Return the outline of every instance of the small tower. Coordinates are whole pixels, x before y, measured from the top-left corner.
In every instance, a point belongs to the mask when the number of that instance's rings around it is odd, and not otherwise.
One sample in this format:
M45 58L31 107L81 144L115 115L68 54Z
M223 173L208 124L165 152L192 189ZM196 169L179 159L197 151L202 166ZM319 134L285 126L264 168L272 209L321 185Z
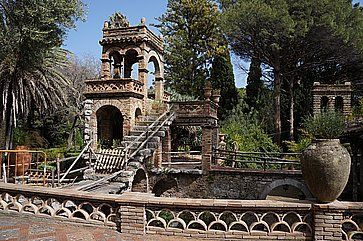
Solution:
M351 97L352 93L351 82L346 82L343 84L322 84L319 82L314 82L312 91L313 95L313 103L314 115L323 111L332 110L340 111L346 116L351 115Z
M103 38L99 41L102 48L102 58L101 75L99 79L85 81L86 87L84 94L87 99L85 106L85 116L86 120L85 129L85 141L94 140L93 147L98 144L106 144L106 146L111 146L113 142L122 140L123 136L127 135L137 119L147 114L152 100L148 98L148 64L152 62L154 66L155 100L167 101L168 97L163 88L164 70L163 47L163 40L148 29L145 24L146 20L143 18L138 26L130 26L123 14L117 13L104 23L103 34Z

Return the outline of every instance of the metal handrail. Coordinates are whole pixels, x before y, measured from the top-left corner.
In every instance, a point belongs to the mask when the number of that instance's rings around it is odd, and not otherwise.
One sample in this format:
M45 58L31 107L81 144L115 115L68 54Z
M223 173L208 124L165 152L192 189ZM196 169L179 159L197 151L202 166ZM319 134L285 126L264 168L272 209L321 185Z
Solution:
M175 113L174 112L170 113L172 106L170 106L167 111L166 111L156 120L149 126L148 126L147 130L142 133L139 137L132 142L123 150L122 155L123 159L122 160L121 166L121 170L100 179L91 183L87 184L77 188L77 190L81 190L85 191L95 186L96 185L106 182L111 179L116 177L121 174L124 170L123 169L127 162L140 151L150 138L154 136L165 124L167 121L171 121L169 120L174 117ZM128 152L134 144L138 142L144 135L148 138L146 140L141 143L140 143L136 149L132 154L128 155L127 151ZM150 129L155 126L158 122L168 114L171 114L167 117L157 129L153 131L151 135L148 135L149 129Z
M244 152L224 150L217 149L213 149L212 157L213 159L213 165L221 165L217 162L222 161L230 161L231 167L233 168L237 168L236 165L237 163L244 164L253 164L262 165L264 172L271 165L280 165L280 169L282 169L283 165L300 165L298 158L302 153L285 153L251 152ZM283 158L283 156L294 156L294 160Z
M37 167L43 163L44 163L43 172L43 184L45 187L45 180L47 161L47 155L44 151L28 150L0 150L0 167L1 165L0 172L0 176L4 176L4 182L5 182L9 181L6 179L10 178L10 168L14 166L14 179L18 178L17 173L19 164L23 167L23 177L22 175L23 181L22 181L24 185L24 182L25 164L23 159L22 163L18 163L18 155L15 155L15 157L14 164L10 164L10 155L8 155L12 153L17 154L25 153L36 154L40 154L44 157L43 158L42 162L38 162L38 158L36 162L37 163L32 163L33 156L31 157L30 162L28 165L29 168L27 170L31 169L31 166L35 164L37 165ZM5 162L3 162L3 155L5 155Z

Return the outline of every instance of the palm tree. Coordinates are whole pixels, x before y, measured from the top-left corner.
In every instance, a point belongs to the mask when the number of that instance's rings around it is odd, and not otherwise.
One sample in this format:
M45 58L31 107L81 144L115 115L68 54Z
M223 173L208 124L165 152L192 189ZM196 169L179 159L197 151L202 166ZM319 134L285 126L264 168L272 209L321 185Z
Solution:
M13 130L16 125L18 119L26 117L31 109L36 108L41 111L56 107L65 103L65 96L64 89L69 83L65 77L61 74L61 68L66 67L68 63L67 56L67 51L60 49L63 40L67 29L75 27L74 22L83 16L83 5L81 0L52 0L34 1L0 0L0 91L2 95L0 103L0 110L3 114L0 118L0 120L6 131L5 144L6 149L12 148L12 140Z

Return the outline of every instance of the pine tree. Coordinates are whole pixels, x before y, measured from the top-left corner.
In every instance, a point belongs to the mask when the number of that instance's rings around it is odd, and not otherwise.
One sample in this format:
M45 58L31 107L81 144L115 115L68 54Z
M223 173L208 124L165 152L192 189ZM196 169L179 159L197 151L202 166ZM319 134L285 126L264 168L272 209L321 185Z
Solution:
M219 104L220 106L218 112L218 117L222 120L226 119L227 113L231 111L238 103L238 93L235 85L233 69L230 58L230 54L228 50L226 50L221 53L215 56L212 63L211 75L210 79L214 89L220 89L221 93L220 103Z

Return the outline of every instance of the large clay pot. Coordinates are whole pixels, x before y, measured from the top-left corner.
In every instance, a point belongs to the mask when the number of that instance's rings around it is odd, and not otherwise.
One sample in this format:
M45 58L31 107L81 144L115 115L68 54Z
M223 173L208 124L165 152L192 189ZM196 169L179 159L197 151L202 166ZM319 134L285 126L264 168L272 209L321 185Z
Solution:
M15 154L11 159L11 164L14 165L13 168L14 169L13 174L14 172L16 176L20 176L24 175L26 171L30 168L32 156L32 154L26 151L30 149L26 146L18 146L14 149L20 151L24 150L24 152L20 152ZM16 164L16 169L15 167Z
M318 140L314 140L312 144L308 148L303 151L301 161L303 177L311 192L320 202L331 202L337 199L344 189L348 181L350 172L351 160L349 152L340 143L339 139L322 139Z

